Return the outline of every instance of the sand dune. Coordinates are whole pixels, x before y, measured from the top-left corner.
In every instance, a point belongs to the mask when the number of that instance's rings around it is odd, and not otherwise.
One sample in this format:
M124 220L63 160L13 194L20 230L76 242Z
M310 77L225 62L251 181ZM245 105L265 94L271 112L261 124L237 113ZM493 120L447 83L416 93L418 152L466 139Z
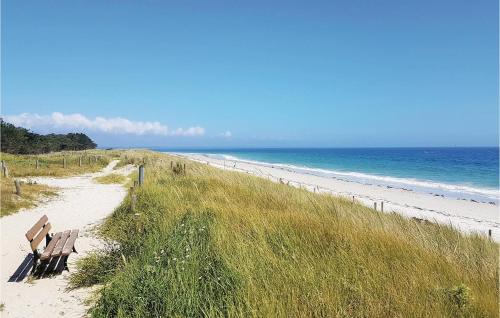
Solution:
M237 160L227 160L206 156L202 154L176 154L193 160L220 168L248 173L277 182L284 182L292 186L301 187L313 191L343 196L351 200L353 196L357 201L370 207L374 207L374 203L378 203L376 208L380 210L382 201L384 206L384 212L396 212L411 217L415 217L445 224L450 224L463 231L478 232L488 235L489 230L491 230L493 239L500 242L499 206L486 203L467 201L421 193L394 188L390 188L353 182L349 182L331 178L301 173L278 166L271 166L252 162Z

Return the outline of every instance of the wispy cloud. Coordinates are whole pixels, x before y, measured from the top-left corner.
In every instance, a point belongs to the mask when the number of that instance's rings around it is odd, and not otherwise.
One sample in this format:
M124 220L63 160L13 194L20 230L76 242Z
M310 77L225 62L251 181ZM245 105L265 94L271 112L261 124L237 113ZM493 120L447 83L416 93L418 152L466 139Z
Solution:
M198 126L186 128L178 128L171 131L167 126L158 122L140 121L135 121L120 117L109 118L101 117L89 118L79 113L71 114L64 114L59 112L55 112L50 115L42 115L31 113L24 113L16 115L10 115L4 116L4 120L15 125L31 129L51 129L64 130L77 129L117 134L152 135L175 136L202 136L205 132L204 128Z
M230 138L232 135L231 131L225 131L225 132L221 134L221 136L226 138Z
M193 127L191 127L187 129L179 128L178 128L171 132L172 135L177 136L199 136L204 135L205 131L205 129L201 127L197 126Z

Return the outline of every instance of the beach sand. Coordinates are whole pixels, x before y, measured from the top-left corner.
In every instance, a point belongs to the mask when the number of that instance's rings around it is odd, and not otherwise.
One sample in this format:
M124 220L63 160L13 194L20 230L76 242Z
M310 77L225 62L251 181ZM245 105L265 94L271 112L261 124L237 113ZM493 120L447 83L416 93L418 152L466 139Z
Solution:
M105 175L111 172L127 175L131 172L132 166L126 166L113 171L113 167L119 162L115 160L102 171L96 173L64 178L35 177L30 179L37 182L58 188L58 196L40 204L36 208L26 209L0 219L1 239L1 289L0 302L5 305L0 317L34 317L41 316L54 317L58 316L71 317L81 317L85 315L87 307L84 303L91 290L86 288L70 291L66 290L68 282L69 272L64 271L59 275L34 280L25 278L19 281L12 276L31 252L29 244L25 237L26 231L42 216L46 214L52 226L51 233L72 229L80 229L79 236L75 244L78 254L72 253L68 258L69 271L76 270L75 265L76 260L86 255L90 251L103 246L102 242L92 233L92 229L114 210L122 201L128 192L122 185L112 184L99 184L94 181L93 177ZM44 248L44 240L38 248Z
M219 168L247 173L265 178L275 182L281 182L297 187L301 187L315 192L326 193L345 197L351 201L353 197L357 202L373 208L375 202L379 211L383 202L384 212L395 212L410 217L414 217L444 224L449 224L465 232L478 232L487 236L490 229L493 237L491 238L500 243L500 232L499 207L488 203L474 202L467 200L461 200L401 189L374 185L364 184L297 172L282 166L263 164L239 160L227 160L210 157L202 154L175 154L192 160Z

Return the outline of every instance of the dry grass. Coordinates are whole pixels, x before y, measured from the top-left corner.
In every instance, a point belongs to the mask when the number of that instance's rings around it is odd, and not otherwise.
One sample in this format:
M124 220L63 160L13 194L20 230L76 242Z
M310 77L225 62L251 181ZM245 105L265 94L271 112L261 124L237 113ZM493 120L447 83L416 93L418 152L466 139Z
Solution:
M136 191L138 198L136 210L131 212L128 198L102 226L102 235L114 244L100 256L106 258L106 271L99 271L100 257L80 261L80 271L72 277L74 287L96 283L105 283L91 312L94 317L197 316L306 317L495 317L498 313L498 245L479 235L465 235L447 226L418 223L395 214L384 214L340 198L316 194L243 174L224 171L188 161L186 175L175 175L170 168L170 161L179 159L146 152L128 152L126 162L146 158L146 184Z
M104 176L94 178L95 181L102 184L125 184L127 181L127 177L123 175L119 174L112 173Z
M12 214L23 208L30 208L36 206L37 202L38 202L45 197L55 196L57 190L48 186L34 183L30 181L21 183L21 189L22 191L21 196L16 195L15 192L14 180L9 178L2 178L0 183L1 187L0 206L0 217Z
M118 151L92 150L90 151L73 151L61 152L39 155L15 155L4 153L0 153L0 159L6 162L10 177L41 176L49 176L58 177L76 175L86 173L99 171L103 168L117 155ZM36 159L39 163L38 170L36 167ZM64 157L66 160L66 168L64 165Z

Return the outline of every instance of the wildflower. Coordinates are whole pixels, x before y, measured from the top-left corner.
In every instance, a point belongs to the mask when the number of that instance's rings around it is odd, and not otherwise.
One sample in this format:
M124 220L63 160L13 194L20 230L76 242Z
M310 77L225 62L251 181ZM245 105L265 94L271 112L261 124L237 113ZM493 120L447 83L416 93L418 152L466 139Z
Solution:
M201 276L197 279L200 280L201 280L202 277Z

